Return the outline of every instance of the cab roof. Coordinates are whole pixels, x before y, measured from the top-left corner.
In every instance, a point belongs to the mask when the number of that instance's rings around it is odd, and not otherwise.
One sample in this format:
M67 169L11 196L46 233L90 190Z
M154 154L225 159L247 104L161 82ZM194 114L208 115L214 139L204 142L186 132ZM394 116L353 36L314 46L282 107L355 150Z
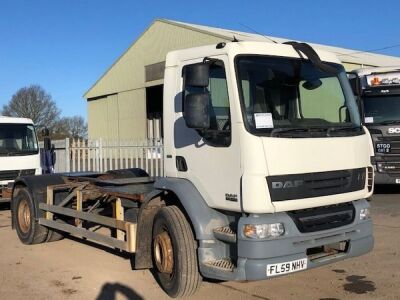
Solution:
M30 119L26 118L12 117L4 116L0 116L0 124L20 124L33 124L33 121Z
M166 67L177 65L181 61L196 59L201 59L207 56L211 56L225 54L230 54L233 56L244 54L255 55L266 55L284 57L299 58L300 56L292 46L287 44L276 44L264 42L243 41L239 42L227 42L224 47L216 47L216 45L210 45L172 51L167 56ZM341 64L336 55L330 52L317 49L314 49L320 57L322 61L331 62Z

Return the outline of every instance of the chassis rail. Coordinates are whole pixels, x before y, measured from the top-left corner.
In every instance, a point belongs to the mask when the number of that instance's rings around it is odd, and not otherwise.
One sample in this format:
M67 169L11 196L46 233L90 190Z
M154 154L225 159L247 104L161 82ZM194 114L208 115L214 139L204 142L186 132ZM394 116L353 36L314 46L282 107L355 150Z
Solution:
M39 209L45 212L45 217L38 219L39 224L60 231L96 242L131 253L136 253L137 223L126 221L124 217L125 208L122 201L142 202L146 194L154 189L153 187L154 179L149 177L137 178L109 179L86 178L82 177L77 178L70 177L65 179L65 184L52 185L47 187L46 203L39 203ZM100 197L106 198L108 205L112 205L112 217L101 215L95 212L90 207L87 211L83 211L84 203L89 200L95 201ZM98 232L90 227L85 229L83 225L84 220L92 225L109 228L115 233L113 236L104 232ZM55 204L55 192L69 193L62 200ZM60 219L64 217L74 218L74 222L64 222ZM72 207L64 207L68 205Z

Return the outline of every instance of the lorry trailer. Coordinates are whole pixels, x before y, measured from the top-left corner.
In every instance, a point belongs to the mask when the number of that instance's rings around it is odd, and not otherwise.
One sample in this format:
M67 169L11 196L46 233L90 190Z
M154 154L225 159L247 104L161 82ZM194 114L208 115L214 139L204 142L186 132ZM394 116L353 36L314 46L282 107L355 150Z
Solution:
M166 58L164 82L164 177L151 177L141 169L112 170L102 173L71 173L18 177L12 195L12 223L21 241L28 245L58 240L67 233L134 254L134 269L152 269L162 289L171 297L191 296L199 287L203 277L220 280L261 280L309 269L367 253L373 248L372 224L367 199L373 192L372 144L370 134L361 123L359 111L343 66L333 54L315 50L305 43L292 43L235 42L171 51Z
M35 130L32 119L0 116L0 202L9 202L11 198L12 187L15 179L20 176L39 174L41 173L39 147Z
M378 67L374 68L367 68L354 70L351 79L355 95L358 96L362 114L363 122L368 129L371 135L375 152L374 160L375 178L375 184L400 184L400 67Z

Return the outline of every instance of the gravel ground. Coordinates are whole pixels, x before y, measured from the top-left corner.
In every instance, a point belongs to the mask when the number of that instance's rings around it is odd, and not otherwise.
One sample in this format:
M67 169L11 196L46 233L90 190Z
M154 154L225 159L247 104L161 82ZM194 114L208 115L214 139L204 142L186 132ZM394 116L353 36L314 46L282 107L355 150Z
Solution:
M57 242L32 246L26 246L20 243L15 232L10 229L10 212L6 205L0 204L0 299L108 299L169 299L159 287L149 271L132 270L130 257L122 253L70 238ZM374 251L364 256L315 269L270 280L254 282L203 282L199 292L190 299L310 299L324 300L345 299L400 299L400 200L398 196L400 188L387 191L378 190L371 201L374 224L375 246Z

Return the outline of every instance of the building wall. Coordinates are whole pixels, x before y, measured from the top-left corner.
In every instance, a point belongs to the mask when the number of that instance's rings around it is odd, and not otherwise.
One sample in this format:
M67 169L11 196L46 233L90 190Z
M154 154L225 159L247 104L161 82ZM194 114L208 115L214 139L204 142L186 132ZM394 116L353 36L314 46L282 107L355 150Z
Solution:
M130 91L118 93L94 100L88 101L88 134L90 139L96 139L100 138L109 139L128 139L137 138L141 139L146 137L146 118L145 95L145 88Z
M94 100L87 102L88 122L88 134L89 138L99 138L104 134L108 137L108 120L107 101L107 97L102 98Z
M145 89L143 88L139 89L126 92L119 93L119 129L120 139L142 138L146 138L146 112Z
M88 101L88 134L90 139L101 138L118 138L123 139L142 138L147 136L145 81L145 66L165 61L166 52L179 49L217 43L225 40L220 38L162 22L156 21L117 61L84 96ZM160 84L159 80L153 84ZM152 85L149 81L146 86Z

